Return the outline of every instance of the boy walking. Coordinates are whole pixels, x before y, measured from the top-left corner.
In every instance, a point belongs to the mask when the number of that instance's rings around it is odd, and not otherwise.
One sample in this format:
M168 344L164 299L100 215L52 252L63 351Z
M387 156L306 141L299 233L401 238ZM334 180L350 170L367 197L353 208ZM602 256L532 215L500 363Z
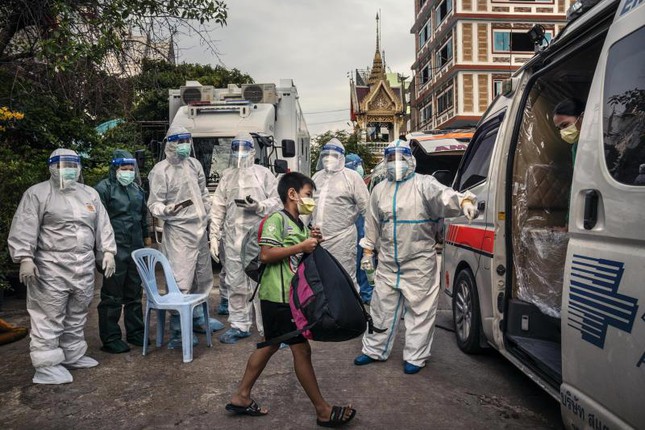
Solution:
M315 204L312 197L315 186L312 180L301 173L292 172L284 175L279 181L278 192L285 209L280 213L275 213L268 218L263 227L259 243L261 247L261 261L266 264L259 292L265 339L269 341L289 332L296 330L288 304L289 286L303 253L311 253L322 239L319 229L310 232L298 216L312 214ZM311 349L309 343L302 335L283 341L290 347L293 357L296 376L316 410L317 424L326 427L337 427L348 422L355 416L356 412L351 406L332 406L325 401L320 391L311 360ZM250 396L254 384L275 352L280 348L277 343L256 350L249 357L243 378L226 409L237 414L255 416L267 415L268 409L259 406ZM283 232L283 219L287 217L287 232Z

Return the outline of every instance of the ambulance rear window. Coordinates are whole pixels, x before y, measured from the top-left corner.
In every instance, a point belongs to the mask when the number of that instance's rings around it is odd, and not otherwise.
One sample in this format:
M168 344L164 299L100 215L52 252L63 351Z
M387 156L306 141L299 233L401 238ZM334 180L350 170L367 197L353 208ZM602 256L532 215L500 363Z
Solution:
M604 151L607 168L615 180L621 183L629 185L645 185L645 43L645 27L642 27L614 44L609 50L604 88L603 134L604 138Z

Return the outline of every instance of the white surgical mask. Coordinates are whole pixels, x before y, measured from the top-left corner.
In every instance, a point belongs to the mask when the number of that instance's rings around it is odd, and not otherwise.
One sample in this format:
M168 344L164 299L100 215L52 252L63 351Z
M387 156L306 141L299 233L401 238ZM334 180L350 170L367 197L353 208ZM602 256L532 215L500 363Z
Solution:
M127 186L133 182L135 178L135 173L134 171L124 170L120 170L116 172L116 177L119 183L125 186Z
M335 157L331 156L327 156L322 159L322 163L325 170L327 171L331 171L336 169L338 165L338 159Z
M405 163L393 161L387 162L387 167L388 177L395 181L400 181L405 178L409 170L409 166Z

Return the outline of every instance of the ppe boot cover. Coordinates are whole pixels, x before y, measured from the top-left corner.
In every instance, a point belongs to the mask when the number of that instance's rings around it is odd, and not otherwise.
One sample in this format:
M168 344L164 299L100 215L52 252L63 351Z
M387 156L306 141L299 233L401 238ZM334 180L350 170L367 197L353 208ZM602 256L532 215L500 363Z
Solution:
M48 384L55 385L60 384L69 383L73 382L73 377L67 369L61 365L57 365L55 366L41 367L37 368L32 381L36 384Z
M69 369L78 369L91 368L97 366L99 362L92 358L87 356L83 356L76 361L72 363L67 364L66 362L62 364Z

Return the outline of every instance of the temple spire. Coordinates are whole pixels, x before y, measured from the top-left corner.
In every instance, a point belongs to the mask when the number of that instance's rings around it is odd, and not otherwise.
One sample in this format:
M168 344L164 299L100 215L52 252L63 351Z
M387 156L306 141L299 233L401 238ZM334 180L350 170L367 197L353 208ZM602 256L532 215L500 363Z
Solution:
M380 27L379 20L380 22L379 12L376 15L376 49L375 53L372 67L368 83L371 86L376 84L381 80L385 80L385 71L382 56L380 49Z

